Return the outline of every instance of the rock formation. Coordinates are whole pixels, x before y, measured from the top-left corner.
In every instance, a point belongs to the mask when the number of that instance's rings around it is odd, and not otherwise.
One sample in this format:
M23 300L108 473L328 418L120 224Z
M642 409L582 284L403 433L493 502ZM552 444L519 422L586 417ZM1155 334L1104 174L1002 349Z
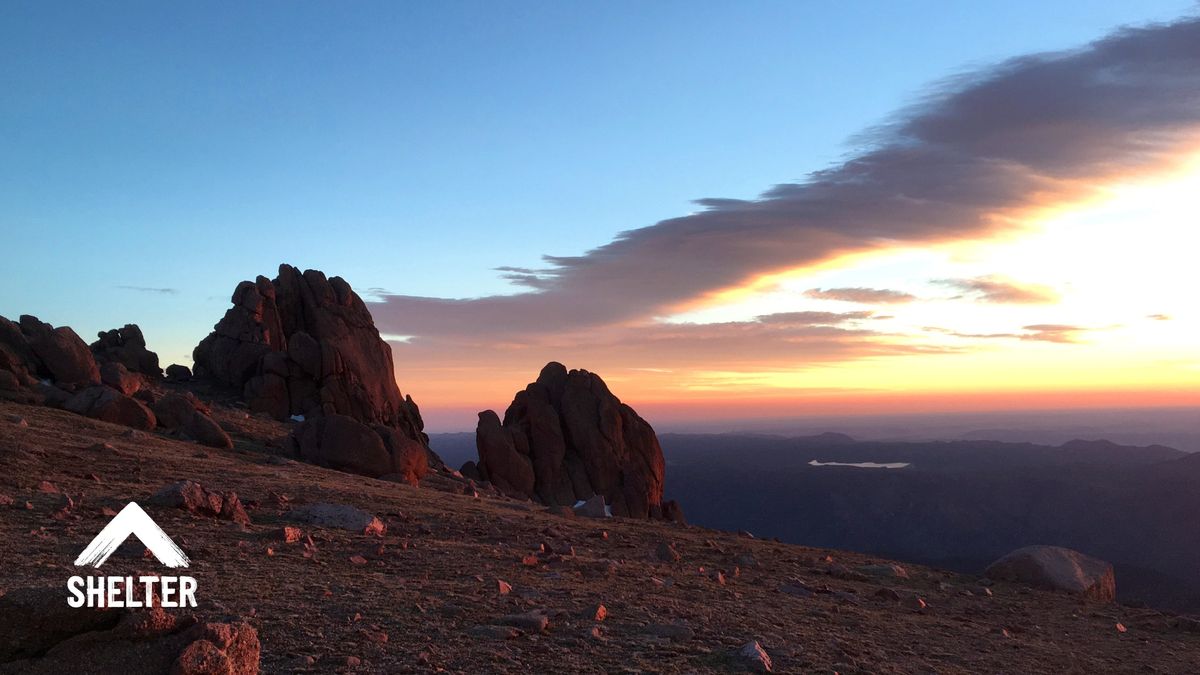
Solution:
M275 281L259 276L254 282L244 281L233 291L233 306L194 351L194 375L240 391L249 407L281 420L300 415L306 420L292 434L293 449L299 457L316 463L376 477L398 474L405 482L414 482L427 472L430 463L441 464L429 449L419 410L411 398L402 396L395 382L391 349L382 339L364 302L340 276L327 279L322 272L281 265Z
M1022 583L1040 588L1066 591L1106 602L1114 602L1116 595L1115 577L1112 565L1108 562L1091 557L1074 550L1057 546L1035 545L1015 550L992 563L985 572L989 578Z
M675 502L663 502L664 459L657 437L649 424L613 395L600 377L585 370L568 370L554 361L543 368L536 381L517 394L501 420L494 411L481 411L476 434L479 463L463 468L489 481L510 496L531 498L550 506L570 506L602 494L614 515L682 520L682 514Z
M12 373L19 386L28 387L35 385L38 380L50 380L63 390L70 391L100 383L100 374L97 365L87 346L71 328L64 326L56 328L29 315L22 315L18 325L0 316L0 369Z
M129 371L158 379L162 374L157 353L147 349L144 337L139 327L134 324L128 324L121 328L99 332L97 341L91 344L90 348L96 359L100 364L111 363L119 364Z
M361 422L390 426L425 444L419 410L409 397L402 397L395 383L391 350L380 337L365 303L340 276L327 279L322 272L281 265L275 281L259 276L254 282L244 281L234 290L231 307L212 332L194 349L194 375L239 389L252 410L267 412L280 420L296 414L314 418L325 414L344 414Z

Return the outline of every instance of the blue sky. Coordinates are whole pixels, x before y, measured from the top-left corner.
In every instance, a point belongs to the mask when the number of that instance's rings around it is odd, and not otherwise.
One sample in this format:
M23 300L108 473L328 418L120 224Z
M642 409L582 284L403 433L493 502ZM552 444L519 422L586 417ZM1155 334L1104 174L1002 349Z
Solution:
M183 360L223 312L236 281L272 272L281 261L345 276L356 288L443 297L473 297L512 290L492 269L500 265L538 266L541 254L577 255L611 240L616 233L696 210L690 200L707 197L747 198L835 163L854 147L852 139L943 78L1014 55L1079 46L1122 24L1171 19L1195 9L1192 2L960 3L647 2L311 3L2 3L0 11L0 223L6 250L0 273L0 315L28 314L75 327L89 340L97 330L136 321L167 363Z

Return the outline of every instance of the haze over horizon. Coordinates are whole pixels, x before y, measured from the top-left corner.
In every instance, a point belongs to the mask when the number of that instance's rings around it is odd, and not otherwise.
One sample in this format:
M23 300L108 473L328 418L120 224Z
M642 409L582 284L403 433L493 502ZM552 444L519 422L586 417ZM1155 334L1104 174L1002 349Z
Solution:
M475 410L503 407L550 359L597 372L651 421L669 426L794 416L1200 406L1200 325L1194 217L1200 186L1200 22L1193 2L1063 3L1054 8L1022 1L980 11L927 4L869 9L762 3L755 12L665 2L626 12L469 3L400 7L380 3L355 16L333 14L329 5L230 7L221 13L148 5L131 17L96 4L75 9L13 3L0 7L1 225L12 254L0 274L0 315L33 314L90 338L99 330L137 322L165 362L190 363L190 351L224 313L233 285L285 262L344 277L364 296L393 349L400 389L417 400L431 431L473 429Z

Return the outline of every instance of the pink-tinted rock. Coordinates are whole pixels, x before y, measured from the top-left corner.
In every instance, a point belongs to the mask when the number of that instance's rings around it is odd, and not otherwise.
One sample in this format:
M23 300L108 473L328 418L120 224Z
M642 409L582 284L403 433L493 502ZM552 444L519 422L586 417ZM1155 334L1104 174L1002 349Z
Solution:
M552 506L570 506L601 494L615 516L682 518L682 512L673 503L664 510L663 485L665 466L661 448L652 427L612 394L599 376L584 370L567 371L560 363L549 363L536 380L518 393L505 413L503 424L492 410L481 413L477 428L478 472L507 494L533 498Z
M64 326L56 328L29 315L22 315L20 319L20 328L28 347L40 365L39 372L47 375L62 387L79 387L98 383L100 379L98 367L87 345L70 327Z
M428 452L424 445L385 425L368 426L348 416L332 414L305 421L295 427L290 438L291 445L298 458L320 465L373 477L394 476L407 483L415 484L429 471Z
M121 328L99 332L97 341L91 344L90 348L97 361L104 363L119 363L131 372L143 374L156 379L162 375L157 354L147 349L144 337L139 327L133 324L128 324Z
M152 411L139 401L107 386L92 386L78 392L65 402L64 407L71 412L107 422L144 430L152 430L156 425L156 418Z
M383 425L426 450L426 463L441 464L429 449L419 410L410 397L403 396L396 385L391 349L380 336L366 305L344 280L311 269L301 273L297 268L282 264L274 281L261 276L254 281L242 281L233 292L231 308L194 351L195 375L239 391L252 411L264 412L281 421L297 415L309 419L342 414L366 426ZM376 476L382 457L372 441L358 453L322 452L329 465L341 464L349 470ZM420 461L409 449L410 443L397 443L387 447L389 458L400 455L411 460L398 473L421 474Z
M1017 582L1041 588L1070 592L1106 602L1113 602L1116 596L1114 570L1110 563L1064 547L1036 545L1015 550L992 563L984 573L991 579Z
M128 396L132 396L141 388L142 384L141 378L128 370L122 363L111 361L100 366L100 374L102 383Z

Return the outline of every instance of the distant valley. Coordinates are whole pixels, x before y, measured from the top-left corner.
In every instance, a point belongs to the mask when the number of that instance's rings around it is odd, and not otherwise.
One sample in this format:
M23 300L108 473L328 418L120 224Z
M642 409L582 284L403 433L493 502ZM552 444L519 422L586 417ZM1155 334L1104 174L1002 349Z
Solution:
M668 466L666 494L681 503L690 523L731 531L746 530L760 537L777 537L786 542L864 552L974 573L1005 552L1029 544L1054 544L1074 548L1115 563L1119 596L1124 600L1180 610L1200 609L1200 529L1195 516L1200 513L1200 456L1163 446L1125 446L1102 440L1076 440L1057 446L979 440L936 442L861 441L835 432L803 437L744 434L660 434ZM474 433L431 435L431 444L452 466L474 457ZM908 464L902 468L863 468L830 464Z

